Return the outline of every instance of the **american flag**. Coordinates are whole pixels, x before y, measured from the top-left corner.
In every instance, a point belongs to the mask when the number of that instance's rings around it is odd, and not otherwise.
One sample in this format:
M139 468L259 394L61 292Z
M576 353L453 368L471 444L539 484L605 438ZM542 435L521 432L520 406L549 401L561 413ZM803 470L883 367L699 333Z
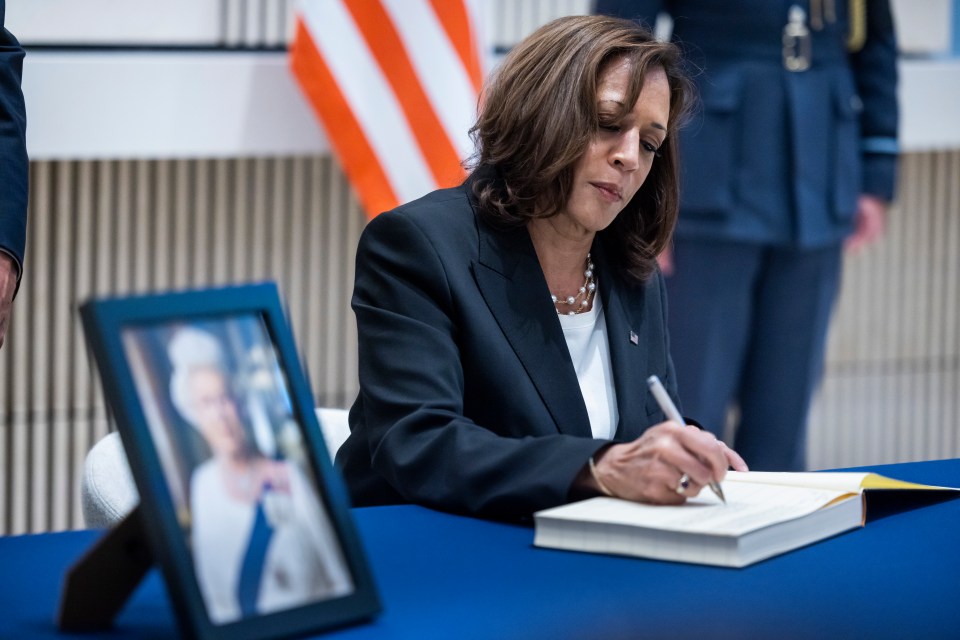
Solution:
M291 67L299 83L323 125L333 149L370 217L436 189L459 183L466 175L461 163L474 151L468 132L475 119L484 70L478 0L302 0L298 7L295 39L290 48Z

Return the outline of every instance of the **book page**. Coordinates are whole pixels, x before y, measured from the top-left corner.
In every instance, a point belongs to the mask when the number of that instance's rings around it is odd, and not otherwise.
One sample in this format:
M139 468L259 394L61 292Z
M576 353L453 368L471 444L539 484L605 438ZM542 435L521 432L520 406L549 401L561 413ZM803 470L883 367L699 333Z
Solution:
M746 483L724 483L723 488L727 501L726 506L707 489L680 506L645 505L611 498L597 498L540 512L546 517L618 524L664 530L715 535L736 536L774 524L801 517L822 508L841 497L855 495L848 492Z
M727 486L733 483L761 483L769 485L803 487L853 493L859 493L862 489L862 483L869 473L847 472L746 472L728 471L723 482L723 490L727 491Z
M728 483L760 483L772 485L806 487L858 493L865 489L947 490L956 491L960 489L911 483L890 478L875 473L855 472L744 472L728 471L723 486L725 492Z
M894 489L917 490L950 491L960 491L960 489L949 487L919 484L894 479L874 473L868 473L862 483L863 489Z

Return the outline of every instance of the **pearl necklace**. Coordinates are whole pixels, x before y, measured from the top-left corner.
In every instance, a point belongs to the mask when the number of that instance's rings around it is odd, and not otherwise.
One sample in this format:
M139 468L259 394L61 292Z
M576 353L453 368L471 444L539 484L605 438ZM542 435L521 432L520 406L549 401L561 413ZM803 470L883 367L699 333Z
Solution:
M552 293L551 298L554 305L565 305L571 308L565 312L557 309L558 315L575 315L585 312L596 289L596 284L594 274L594 265L591 260L591 254L588 252L586 259L586 267L584 271L585 282L579 289L577 295L563 297Z

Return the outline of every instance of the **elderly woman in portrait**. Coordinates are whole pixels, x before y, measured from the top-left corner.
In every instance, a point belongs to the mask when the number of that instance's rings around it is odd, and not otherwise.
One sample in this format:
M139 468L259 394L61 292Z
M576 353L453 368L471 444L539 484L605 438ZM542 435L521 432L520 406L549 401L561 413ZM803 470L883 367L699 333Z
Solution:
M676 399L675 379L669 351L663 281L654 258L668 245L677 215L677 130L691 99L677 50L630 21L584 16L554 20L514 47L484 91L482 112L472 132L479 147L474 170L462 186L438 191L375 218L364 231L358 250L353 306L358 322L360 393L350 413L351 435L336 456L356 505L414 502L440 509L497 518L523 519L538 510L588 496L606 494L637 501L677 504L724 477L727 467L747 468L739 456L706 432L667 421L644 382L656 373Z
M192 520L192 546L197 577L210 617L216 623L225 623L247 616L283 609L344 594L352 590L352 583L325 510L308 478L292 463L269 459L260 453L241 419L220 345L210 333L192 328L179 329L167 346L173 370L170 382L171 399L181 416L199 431L213 455L195 469L190 480L190 508Z

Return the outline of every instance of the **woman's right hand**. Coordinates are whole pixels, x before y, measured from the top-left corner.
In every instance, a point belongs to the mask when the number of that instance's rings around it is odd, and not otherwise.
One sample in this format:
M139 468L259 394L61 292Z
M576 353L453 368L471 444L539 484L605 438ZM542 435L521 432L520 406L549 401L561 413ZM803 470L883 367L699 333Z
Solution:
M712 481L721 482L729 465L739 471L747 471L747 465L740 456L709 432L668 421L650 428L632 442L612 445L594 456L596 476L605 488L616 497L633 501L657 504L681 504L689 497L696 496L702 488ZM680 494L677 490L684 473L689 479L689 486Z

